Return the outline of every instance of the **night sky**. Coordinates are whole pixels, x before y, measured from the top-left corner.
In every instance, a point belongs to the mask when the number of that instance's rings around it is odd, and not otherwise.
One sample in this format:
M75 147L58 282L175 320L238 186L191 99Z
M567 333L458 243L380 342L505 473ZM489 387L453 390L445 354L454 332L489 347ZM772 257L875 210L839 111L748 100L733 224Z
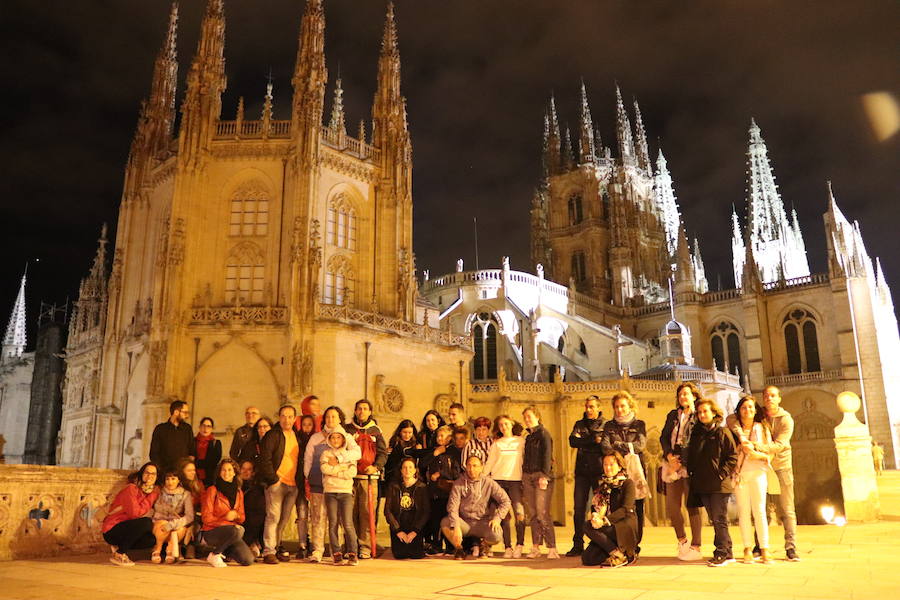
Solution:
M578 127L579 78L585 80L595 124L605 144L615 148L615 81L627 99L639 99L654 161L659 143L666 155L688 234L699 238L711 288L732 287L729 217L733 203L743 214L748 125L754 115L762 130L787 209L797 208L813 273L827 270L822 218L826 205L826 180L831 178L839 204L849 219L859 219L870 255L879 255L900 304L900 255L896 236L900 221L900 135L878 143L870 128L859 98L881 90L900 97L897 25L900 21L900 4L893 0L790 2L618 2L499 0L455 1L399 0L396 7L404 93L407 98L414 159L415 250L419 267L435 276L453 270L458 256L474 268L473 216L478 218L480 267L498 267L502 255L510 255L513 269L529 270L529 206L539 174L542 116L551 92L555 94L563 126ZM153 63L165 33L170 3L165 0L50 1L4 0L0 28L0 78L4 108L0 114L0 190L5 257L0 268L0 323L5 326L25 261L41 259L29 267L28 320L32 331L40 300L60 303L76 295L78 282L89 269L102 222L115 226L125 163L141 100L148 95ZM238 97L245 96L247 119L257 118L270 69L275 83L275 118L289 118L292 73L303 0L226 0L226 67L229 86L223 98L223 119L233 119ZM385 6L383 0L326 0L326 58L332 82L341 68L349 132L354 136L361 118L370 119ZM179 107L206 0L181 0L179 31Z

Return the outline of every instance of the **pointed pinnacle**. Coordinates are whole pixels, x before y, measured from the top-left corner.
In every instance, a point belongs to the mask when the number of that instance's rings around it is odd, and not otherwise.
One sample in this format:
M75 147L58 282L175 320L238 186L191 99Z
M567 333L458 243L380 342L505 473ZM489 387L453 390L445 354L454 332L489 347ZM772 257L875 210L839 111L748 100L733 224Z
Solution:
M177 26L179 15L179 6L177 2L173 2L170 11L170 16L168 29L166 38L163 45L162 53L174 60L177 49Z
M397 51L397 36L393 1L388 3L384 30L381 50L383 54L395 54Z

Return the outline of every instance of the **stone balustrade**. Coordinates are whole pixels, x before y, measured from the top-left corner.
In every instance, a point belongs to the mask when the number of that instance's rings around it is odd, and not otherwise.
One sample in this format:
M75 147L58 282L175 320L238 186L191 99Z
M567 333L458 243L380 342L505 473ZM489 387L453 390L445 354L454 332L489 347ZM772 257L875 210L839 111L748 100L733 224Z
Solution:
M791 386L812 383L833 381L841 379L842 373L840 369L831 369L831 370L808 372L792 374L772 376L766 377L766 385L783 386Z
M117 470L28 465L0 465L0 560L53 556L61 554L84 554L106 549L101 533L101 525L110 501L125 484L126 472Z

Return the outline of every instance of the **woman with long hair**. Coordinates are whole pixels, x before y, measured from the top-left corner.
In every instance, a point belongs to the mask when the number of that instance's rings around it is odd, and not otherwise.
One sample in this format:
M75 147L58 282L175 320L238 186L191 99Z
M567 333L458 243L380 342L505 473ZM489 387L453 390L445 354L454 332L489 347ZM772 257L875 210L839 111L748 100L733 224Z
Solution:
M392 554L395 559L420 559L425 557L424 538L424 529L429 520L430 504L427 486L419 479L415 458L405 457L400 460L398 480L389 483L384 510L384 515L390 527L391 546Z
M252 552L254 558L260 558L263 546L263 534L266 514L265 487L256 477L256 467L252 461L246 460L240 464L241 489L243 493L245 518L243 525L244 530L243 539Z
M552 437L540 421L540 413L536 407L532 405L523 410L523 419L528 432L524 445L522 485L525 504L531 517L532 547L528 554L528 558L539 558L541 543L545 544L548 550L547 559L556 559L560 557L556 547L554 524L550 515L550 507L553 491L553 474Z
M504 558L521 558L524 550L525 514L522 498L522 467L524 456L525 438L516 433L516 423L507 415L500 415L494 419L495 440L490 448L487 460L484 465L484 474L491 476L509 496L512 508L501 522L504 546ZM516 544L513 548L511 536L511 522L515 522Z
M266 415L257 420L253 427L251 434L244 446L239 453L238 461L241 462L248 460L252 461L255 466L259 457L260 449L260 443L263 438L274 426L274 422Z
M753 541L754 525L759 547L761 562L767 564L771 562L769 551L769 536L766 507L768 484L768 474L771 456L756 448L767 448L772 442L772 435L765 418L765 412L758 404L753 396L747 395L739 400L732 417L728 421L736 442L738 455L735 479L736 483L734 492L738 510L740 531L744 548L743 562L750 564L754 562L752 547Z
M400 469L401 463L405 458L412 457L410 451L416 449L418 434L414 423L409 419L404 419L398 425L389 440L388 445L390 452L383 471L384 485L378 488L386 491L390 484L400 481ZM414 463L417 460L413 457Z
M213 432L215 423L211 417L203 417L199 423L198 432L194 439L192 456L194 456L199 479L206 485L211 485L215 478L215 471L222 457L222 448L221 441L216 439Z
M663 452L663 461L661 476L665 486L666 505L667 515L675 532L677 540L677 557L684 561L700 560L702 556L700 551L701 545L702 521L699 507L687 507L691 533L690 542L686 534L682 507L686 505L690 490L690 485L687 471L684 465L687 446L692 428L696 420L694 403L702 397L699 388L693 382L683 382L676 388L676 407L668 413L660 438L660 442Z
M201 515L201 508L202 496L205 491L205 486L198 478L195 462L189 457L185 457L179 460L176 468L182 487L191 494L194 511L194 520L183 541L185 548L185 559L196 559L196 541L202 524Z
M427 411L423 417L419 431L418 438L419 445L424 449L434 449L437 445L436 440L437 430L446 424L444 419L437 410L432 409Z
M109 544L112 552L110 563L119 566L133 566L134 562L126 555L130 550L138 548L151 548L154 544L152 513L154 504L160 492L156 483L159 470L155 463L147 462L136 472L129 475L127 485L116 495L102 524L101 529L104 540Z
M585 525L584 530L590 541L582 556L582 564L587 566L598 565L615 568L633 563L636 559L637 518L635 511L635 483L627 476L624 459L618 452L603 457L603 473L592 501L591 518Z
M627 391L621 390L613 395L611 402L613 410L613 418L605 423L603 429L604 434L601 443L601 447L604 455L616 452L624 456L632 452L638 456L643 471L646 476L646 462L643 454L646 444L646 423L636 417L637 407L636 399ZM644 522L644 497L635 500L635 509L637 517L637 544L636 553L640 554L640 545L642 538Z
M212 549L206 560L211 566L219 568L227 567L223 556L227 555L243 567L252 564L254 560L253 554L243 540L244 529L241 524L245 521L245 515L242 485L236 462L226 457L213 472L217 475L211 486L206 489L203 499L201 513L203 525L201 535L202 541Z
M298 560L306 559L308 555L308 536L309 502L306 491L306 482L302 466L298 465L298 475L297 479L298 491L295 505L297 517L296 524L298 535L299 544L296 556ZM299 457L303 459L309 442L316 431L316 417L311 414L304 414L298 418L298 435ZM317 404L318 399L314 397Z

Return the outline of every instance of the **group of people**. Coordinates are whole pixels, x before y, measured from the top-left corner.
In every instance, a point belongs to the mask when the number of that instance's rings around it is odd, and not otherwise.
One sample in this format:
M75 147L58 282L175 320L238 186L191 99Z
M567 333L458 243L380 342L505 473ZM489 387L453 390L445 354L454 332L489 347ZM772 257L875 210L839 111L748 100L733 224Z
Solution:
M229 453L225 459L211 419L204 416L194 437L187 404L177 400L170 405L170 419L154 428L149 461L138 470L112 502L101 531L111 547L113 565L134 565L127 553L136 548L151 548L151 562L170 564L205 554L211 567L225 567L227 562L276 564L293 559L353 566L377 553L375 532L381 506L390 531L391 555L396 559L419 559L431 555L451 555L457 559L493 556L493 545L503 542L505 558L538 558L544 545L549 559L560 559L550 510L555 478L553 441L536 406L525 407L520 422L508 415L468 419L461 403L450 406L447 420L436 410L427 411L419 426L405 418L386 440L366 399L357 401L350 421L338 405L321 410L318 397L308 396L298 410L292 405L282 405L274 422L252 407L245 409L246 424L235 430ZM733 493L737 502L745 562L770 561L766 497L777 488L787 559L797 561L790 442L794 421L780 405L780 392L772 385L764 391L764 407L745 395L727 420L714 401L703 397L695 385L686 381L676 389L676 408L668 414L660 439L664 457L658 489L666 495L667 512L678 540L677 555L680 560L701 560L701 506L705 508L715 530L712 567L735 561L727 521L727 501ZM598 396L586 398L584 416L575 423L568 441L577 450L574 477L574 543L565 556L580 556L583 564L619 567L634 563L640 555L647 487L645 453L646 424L636 416L637 403L627 391L618 391L611 399L613 418L604 421ZM294 556L282 545L284 531L294 517L300 547ZM682 508L687 507L692 538L687 538ZM525 523L531 528L531 548L525 552Z

